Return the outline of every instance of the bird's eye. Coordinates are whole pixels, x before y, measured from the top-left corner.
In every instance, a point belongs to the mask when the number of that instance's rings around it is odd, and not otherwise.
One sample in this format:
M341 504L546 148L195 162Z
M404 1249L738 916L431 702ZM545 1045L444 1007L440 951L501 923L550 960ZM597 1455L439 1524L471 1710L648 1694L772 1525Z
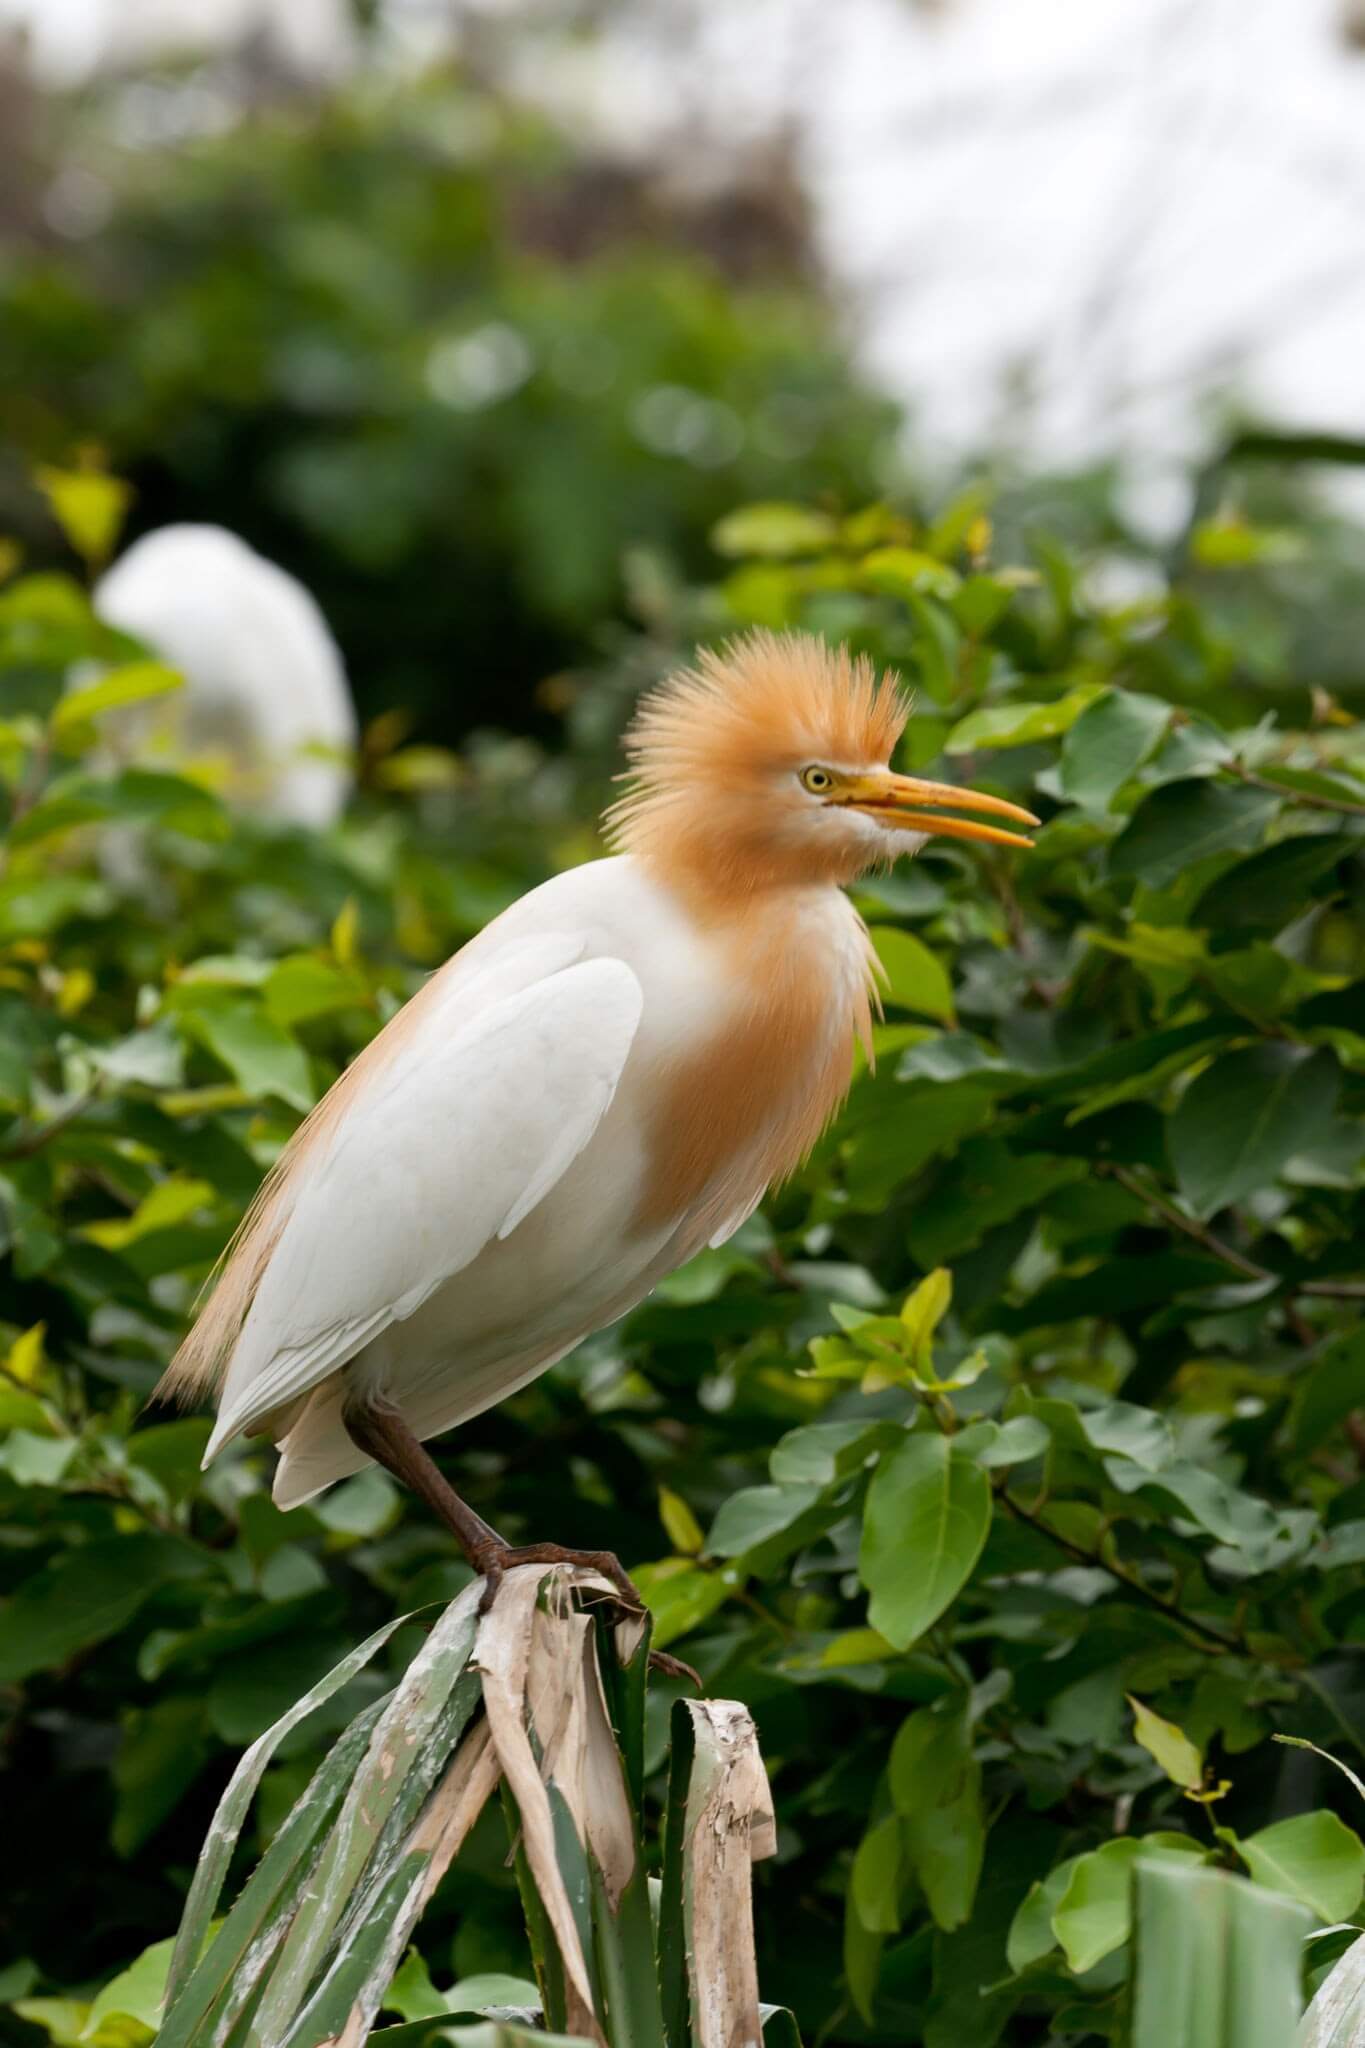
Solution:
M821 794L828 792L833 786L834 778L829 770L821 766L811 765L800 771L799 779L803 788L812 793Z

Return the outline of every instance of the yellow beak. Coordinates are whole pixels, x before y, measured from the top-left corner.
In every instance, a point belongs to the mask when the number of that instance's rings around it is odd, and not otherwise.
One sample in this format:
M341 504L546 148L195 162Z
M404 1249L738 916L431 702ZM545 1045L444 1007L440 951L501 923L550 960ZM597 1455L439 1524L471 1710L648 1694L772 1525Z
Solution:
M969 818L934 815L943 809L1007 818L1033 827L1041 823L1033 814L1005 800L973 790L885 771L850 779L843 787L838 799L892 828L1028 849L1033 840Z

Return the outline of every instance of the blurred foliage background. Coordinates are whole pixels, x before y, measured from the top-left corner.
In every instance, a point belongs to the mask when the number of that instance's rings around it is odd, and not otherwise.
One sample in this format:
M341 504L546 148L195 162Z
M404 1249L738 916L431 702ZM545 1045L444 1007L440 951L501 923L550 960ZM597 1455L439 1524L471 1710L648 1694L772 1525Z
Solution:
M130 110L125 85L58 99L8 76L0 395L0 766L6 829L0 896L0 1688L10 1857L0 1887L0 2030L12 2041L137 2048L149 2035L138 2000L91 2017L92 1994L173 1928L203 1828L239 1750L368 1629L461 1583L444 1535L373 1472L286 1518L269 1504L269 1456L245 1448L198 1476L205 1421L139 1413L256 1181L307 1107L435 963L544 874L599 851L593 825L634 695L698 643L753 623L824 631L900 668L918 695L905 764L987 783L1046 818L1036 852L1015 863L938 848L861 896L890 979L878 1063L809 1167L731 1244L440 1451L463 1493L510 1534L611 1545L647 1586L659 1633L756 1714L783 1824L779 1864L757 1875L765 1987L820 2041L1074 2043L1123 2037L1131 1843L1151 1835L1301 1898L1324 1926L1358 1920L1365 1859L1352 1787L1286 1732L1358 1765L1365 1750L1365 1355L1360 1334L1365 969L1360 535L1315 483L1358 448L1233 424L1192 483L1184 529L1156 544L1130 524L1117 470L1027 475L990 456L947 486L923 475L892 405L865 383L819 277L790 165L741 161L704 198L601 160L486 77L445 71L319 93L253 90L233 121L190 131L195 74L160 75ZM109 771L94 746L106 700L61 699L72 670L150 686L138 653L91 618L86 591L119 525L111 478L131 485L123 537L180 517L221 520L303 577L340 637L368 731L359 797L334 833L281 832L231 813L192 762ZM526 1967L515 1895L493 1830L434 1904L391 2011L415 2019L458 1978ZM900 1532L919 1508L917 1464L952 1480L965 1534L933 1587ZM356 1692L297 1733L265 1779L255 1847L275 1828ZM107 536L73 519L45 464L108 511Z

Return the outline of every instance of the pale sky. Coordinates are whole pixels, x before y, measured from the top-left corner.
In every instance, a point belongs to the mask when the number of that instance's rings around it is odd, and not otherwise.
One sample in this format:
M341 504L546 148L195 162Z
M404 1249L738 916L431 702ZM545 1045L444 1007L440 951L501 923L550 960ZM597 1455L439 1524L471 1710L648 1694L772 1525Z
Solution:
M1058 463L1122 449L1159 479L1205 440L1209 391L1230 390L1270 419L1365 435L1365 51L1350 55L1339 30L1347 0L953 0L941 9L894 0L638 0L604 47L523 36L519 84L624 149L648 149L659 132L759 137L780 119L793 125L815 205L820 250L851 339L866 366L915 409L918 444L953 456L999 437L1007 392L1027 365L1030 407L1009 415L1020 451ZM47 76L78 76L102 56L134 61L190 32L201 47L265 20L300 62L346 67L345 0L0 0L0 18L26 14ZM447 20L441 0L401 0L409 47L431 47ZM495 21L522 17L515 0L480 0Z

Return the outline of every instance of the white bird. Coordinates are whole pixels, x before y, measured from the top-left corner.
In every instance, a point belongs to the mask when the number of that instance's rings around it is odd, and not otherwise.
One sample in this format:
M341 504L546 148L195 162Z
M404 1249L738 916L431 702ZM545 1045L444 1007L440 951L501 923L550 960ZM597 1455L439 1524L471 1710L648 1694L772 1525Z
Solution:
M813 638L756 634L709 655L644 699L627 742L634 784L609 816L618 854L559 875L516 902L439 971L353 1063L301 1127L250 1211L209 1302L162 1385L182 1401L215 1392L219 1411L204 1462L240 1433L269 1435L281 1448L273 1496L287 1508L375 1460L413 1486L444 1519L491 1590L507 1563L573 1558L594 1563L638 1600L616 1559L539 1544L512 1549L455 1495L421 1443L499 1402L629 1307L702 1246L722 1244L808 1151L849 1087L855 1043L870 1037L876 963L865 928L841 886L937 833L1016 846L1031 842L943 808L1037 822L1003 799L892 773L887 765L909 710L893 683Z
M299 581L224 528L205 524L174 524L138 539L98 582L92 602L103 621L141 641L185 676L185 690L171 702L177 744L187 753L223 752L230 758L238 796L269 817L314 828L328 825L342 812L354 781L350 762L357 740L357 721L340 652L314 599ZM143 729L131 716L125 738Z

